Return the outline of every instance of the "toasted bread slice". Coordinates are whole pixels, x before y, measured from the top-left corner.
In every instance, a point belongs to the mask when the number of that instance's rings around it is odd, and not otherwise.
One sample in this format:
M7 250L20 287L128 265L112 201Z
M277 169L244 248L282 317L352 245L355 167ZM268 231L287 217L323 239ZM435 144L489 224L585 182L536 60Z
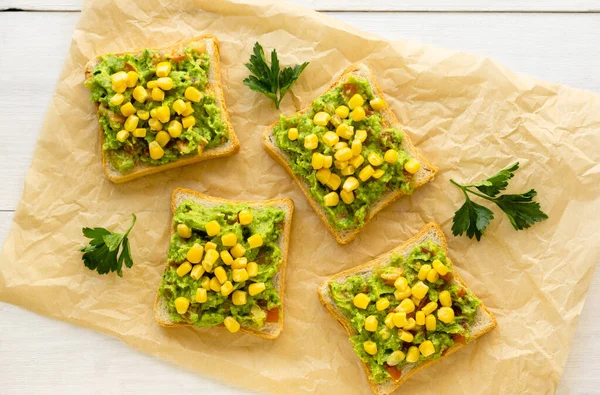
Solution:
M350 337L356 335L355 331L347 317L339 310L331 296L329 284L333 282L340 282L353 275L370 276L376 267L388 263L393 252L406 258L415 246L429 240L442 247L444 251L448 254L447 242L441 229L436 223L429 223L422 230L406 242L390 251L379 256L373 260L357 267L339 273L329 278L321 284L318 290L319 299L323 305L337 320L344 328ZM367 364L361 361L368 378L369 384L377 395L390 394L414 374L453 353L462 347L462 343L456 343L447 349L441 358L404 366L400 372L400 379L396 381L390 380L383 383L376 383L371 378L371 373ZM477 309L474 321L470 329L470 342L489 332L497 326L496 319L482 303ZM451 284L461 285L468 288L457 272L453 270Z
M272 157L284 167L297 183L313 208L325 224L338 243L346 244L353 240L367 223L381 210L404 194L401 190L391 191L383 196L370 207L363 226L347 230L337 230L330 222L324 209L315 198L310 194L309 185L299 176L295 174L290 166L290 157L276 146L273 130L279 122L275 122L263 132L263 146ZM414 158L421 162L421 169L412 177L415 189L433 180L439 169L421 155L414 146L408 135L404 132L402 143L403 148ZM359 63L351 65L326 89L325 93L343 83L351 73L368 81L373 92L376 97L384 98L384 94L377 83L371 70L364 64ZM383 121L391 127L402 129L392 111L387 106L381 110ZM310 111L310 105L298 113L305 113Z
M100 147L102 155L102 162L105 175L111 181L117 183L123 183L143 176L186 165L210 159L229 156L239 152L240 144L233 128L225 102L221 78L220 63L219 43L216 37L211 34L207 34L179 42L172 46L155 49L162 53L173 53L193 42L202 41L206 44L206 50L210 57L210 65L208 76L207 90L214 92L217 104L221 111L221 117L228 130L229 141L216 147L206 149L199 154L189 154L176 161L157 166L142 164L138 164L130 171L124 174L113 167L102 147L104 143L104 130L99 126ZM85 68L85 75L86 81L90 78L95 67L101 60L102 55L89 61ZM142 50L120 53L116 56L124 55L128 53L139 54ZM96 105L97 111L100 106Z
M204 205L209 207L216 206L227 203L232 204L246 204L252 207L260 208L269 206L279 208L285 212L285 218L282 225L283 229L280 235L278 242L282 255L282 261L280 265L279 270L272 280L281 300L281 305L279 309L279 318L278 322L266 323L263 327L258 330L252 328L241 326L240 331L261 337L267 339L274 339L278 337L283 329L283 321L284 317L283 313L285 284L285 277L291 229L291 224L294 207L293 201L287 198L258 201L239 201L227 200L206 195L193 190L182 188L176 188L173 192L171 198L171 208L173 215L180 203L189 200L193 200ZM167 327L192 326L192 324L183 322L179 323L173 322L170 318L166 300L157 292L154 308L156 321L162 326ZM170 222L171 232L171 237L175 231ZM225 325L218 325L222 327Z

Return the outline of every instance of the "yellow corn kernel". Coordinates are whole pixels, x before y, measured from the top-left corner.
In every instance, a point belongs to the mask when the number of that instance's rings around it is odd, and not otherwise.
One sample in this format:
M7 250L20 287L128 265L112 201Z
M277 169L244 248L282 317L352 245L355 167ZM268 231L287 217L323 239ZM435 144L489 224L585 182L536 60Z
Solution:
M374 98L376 99L372 99L370 102L371 107L375 110L378 111L386 107L386 101L381 98Z
M188 116L183 118L182 119L182 123L183 127L187 129L195 125L196 121L196 120L194 116Z
M214 272L213 271L214 262L213 264L212 262L205 260L203 260L201 264L201 265L205 271L205 272L210 273Z
M170 110L168 106L163 105L156 108L156 117L160 122L164 124L170 120Z
M404 164L404 168L409 174L414 174L418 172L421 166L421 163L417 160L413 158L411 158Z
M238 332L240 328L240 325L238 321L234 318L230 316L229 316L224 319L224 325L229 332L234 333Z
M334 190L334 191L338 189L341 183L341 179L337 174L333 173L332 173L330 177L328 182L326 184L330 189Z
M121 142L125 142L128 138L129 136L129 132L126 130L122 130L118 132L116 136L116 139Z
M334 152L336 152L344 148L348 148L348 146L347 142L337 142L333 147Z
M428 274L431 269L431 266L427 264L423 265L422 265L418 273L418 279L422 281L424 281L427 277Z
M192 247L187 251L186 255L186 259L190 262L194 264L196 264L200 262L204 253L204 249L200 244L196 243L194 243Z
M159 87L155 87L152 89L151 96L154 101L163 101L165 97L164 91L162 91Z
M425 319L425 324L427 332L428 331L435 331L436 329L437 323L436 319L434 315L427 315Z
M416 322L414 318L408 318L407 320L407 324L402 328L403 330L408 331L415 329L416 325Z
M138 110L136 114L142 120L148 120L150 116L148 111L146 110Z
M411 333L407 331L403 330L399 330L399 338L404 342L410 343L411 342L414 340L414 335Z
M365 351L366 352L371 355L373 355L377 354L377 345L375 342L368 340L363 343L363 347Z
M226 281L220 288L220 291L222 295L227 297L228 296L233 292L233 285L230 281Z
M414 296L419 299L423 299L426 295L429 289L429 286L428 286L421 281L419 281L412 287L411 292L412 296Z
M358 156L354 156L349 162L349 164L353 166L357 169L364 163L364 157L360 155L356 155Z
M327 184L332 174L330 170L328 169L321 169L316 172L316 176L317 180L323 184Z
M440 276L442 276L446 275L449 271L448 267L445 266L440 260L436 259L437 260L434 260L432 264L433 268L437 271Z
M203 288L197 288L196 294L195 297L195 301L198 303L203 303L207 302L208 298L207 290Z
M356 122L358 122L362 120L367 116L363 107L358 107L353 110L351 115L352 119Z
M186 99L187 99L193 102L200 102L203 96L201 92L197 89L194 87L188 87L185 91L184 95Z
M128 102L126 103L120 107L121 114L126 117L128 117L136 113L136 109L135 108L132 104L131 102Z
M215 220L213 220L205 224L205 229L207 233L207 235L211 237L217 235L220 231L220 224Z
M229 252L230 251L224 250L220 252L220 256L223 262L227 265L232 265L232 264L234 261L232 257Z
M126 120L124 124L124 125L125 130L132 132L137 128L139 122L139 118L135 115L130 115Z
M169 133L172 138L177 138L181 135L182 131L182 124L178 121L176 120L172 120L174 121L171 121L167 129Z
M138 81L138 73L134 71L128 71L127 74L126 86L129 88L131 88L135 87Z
M393 270L387 270L381 273L380 277L387 282L395 282L398 278L400 276L403 274L403 269L399 268L393 268Z
M169 77L160 77L162 78L158 78L157 83L159 88L163 90L163 91L167 91L172 89L174 84L172 79Z
M146 135L146 129L144 128L136 128L132 133L134 137L139 138L144 138Z
M221 241L224 247L225 246L232 247L236 245L237 243L237 238L236 234L232 232L228 232L221 236Z
M192 230L185 224L182 223L177 225L177 232L180 237L185 238L190 238L192 234Z
M452 303L450 291L445 290L439 293L439 300L440 304L444 307L451 307Z
M304 138L304 146L306 149L313 150L317 148L318 146L318 138L316 134L310 134Z
M455 315L453 309L449 307L442 307L438 310L437 315L439 320L447 324L448 324L454 321Z
M390 366L395 366L397 365L405 359L405 355L402 351L398 350L396 350L389 355L386 361L386 363Z
M246 269L249 277L256 277L258 274L258 264L255 262L249 262L247 265Z
M245 291L237 290L233 292L232 299L233 304L238 306L247 304L247 294Z
M341 138L349 140L353 135L354 133L353 127L352 127L345 123L341 123L336 129L336 134Z
M207 291L211 289L210 284L210 278L206 276L203 276L201 279L201 286L202 288L207 290Z
M194 110L191 104L191 102L187 101L189 102L185 102L185 106L186 106L185 110L180 114L185 117L190 116L193 112L194 114Z
M247 239L247 240L250 249L257 248L263 245L263 239L261 235L259 234L255 234L251 236Z
M414 363L419 361L420 356L420 352L417 346L411 346L408 350L406 357L406 362L410 363Z
M323 158L323 168L330 168L332 165L333 161L333 157L329 155L324 155Z
M382 169L378 169L374 171L373 178L378 179L382 177L385 173L386 172Z
M411 296L411 290L408 286L407 289L403 291L397 289L394 293L395 299L398 301L400 301L407 298Z
M439 279L439 275L437 271L433 269L429 271L427 275L427 281L431 282L429 283L434 283Z
M328 145L329 146L333 146L339 142L339 136L335 133L331 131L329 131L324 134L322 138L324 143Z
M157 160L162 158L164 154L164 151L156 141L149 143L149 149L150 155L152 159Z
M121 104L124 100L124 96L120 93L115 93L117 94L113 95L109 101L110 105L115 106L121 105Z
M204 247L205 249L205 251L211 250L215 250L217 249L217 245L215 243L211 242L207 242Z
M394 319L394 314L396 313L391 312L387 314L385 320L384 318L384 322L387 328L391 329L395 328Z
M149 125L151 130L157 131L161 131L163 127L162 123L157 119L151 118L153 119L148 120Z
M171 63L168 61L164 61L159 63L156 65L156 75L159 77L164 77L168 76L171 70Z
M246 252L246 250L244 246L239 243L238 242L235 246L230 249L230 251L231 255L235 258L240 258L244 256Z
M429 302L420 310L427 316L433 313L438 307L438 306L437 302Z
M163 131L159 131L156 136L155 139L156 142L162 147L164 147L170 140L170 135L167 133Z
M380 337L384 340L386 340L390 338L391 336L391 332L387 327L383 327L379 332Z
M369 303L370 303L370 299L366 294L362 293L358 293L358 294L354 296L353 301L354 306L355 306L360 309L366 309Z
M349 113L349 108L343 105L338 107L335 110L335 114L342 119L344 119L348 117Z
M323 168L324 159L324 155L318 152L314 152L312 156L311 164L313 168L313 169L318 170L322 168Z
M427 357L435 353L435 348L433 344L430 340L425 341L419 345L419 349L421 353L424 357Z
M248 263L247 258L243 257L239 257L241 258L236 258L231 265L232 269L241 269L246 268Z
M181 315L185 314L189 308L190 302L187 298L183 297L177 297L174 302L177 312Z
M370 332L374 332L377 330L378 324L377 316L371 315L365 319L364 329Z
M176 270L177 275L180 277L182 277L189 273L191 271L192 267L191 263L187 261L178 266L178 267Z
M352 191L358 188L359 186L359 180L354 177L348 177L345 181L343 185L343 189L347 191Z
M219 254L216 249L208 249L208 246L206 246L206 248L204 260L210 263L211 265L215 263L219 258Z
M349 162L347 161L337 161L337 159L334 163L335 168L341 170L345 169L348 166Z
M371 152L368 156L368 158L367 158L370 164L376 167L382 165L383 161L383 160L380 155L379 155L375 152Z
M348 102L348 107L353 110L358 107L363 105L364 104L364 100L362 96L360 94L356 93L356 94L352 96Z
M221 290L221 285L217 278L215 277L211 277L209 285L210 285L210 289L214 291L215 292L220 292Z
M398 311L394 313L393 318L394 325L399 328L400 328L406 325L408 321L407 320L406 313L402 311Z
M390 149L386 151L384 155L384 160L389 163L392 164L396 163L398 161L399 155L397 151L393 149Z
M408 281L405 277L401 276L399 278L398 276L394 282L394 285L396 289L402 291L406 291L408 288L409 290Z
M390 304L389 300L386 298L380 298L376 303L376 308L378 311L382 311L388 308Z
M359 174L359 179L360 177L361 181L365 182L371 177L372 177L375 171L371 165L367 165L361 170Z
M335 192L330 192L323 197L324 202L327 207L330 207L337 206L339 202L339 195Z
M253 218L253 213L249 210L241 210L238 214L238 220L241 225L248 225L252 222Z
M296 128L292 128L288 129L288 139L292 141L294 141L298 139L298 134L299 136L298 129Z
M421 311L417 311L415 315L415 321L417 325L425 325L425 322L426 318L425 313Z
M145 88L141 86L138 86L134 89L132 94L135 100L141 103L143 103L147 100L148 96L148 92Z
M248 288L248 293L252 296L254 296L261 293L262 292L266 289L265 283L264 282L260 282L258 283L254 283L249 285Z
M214 269L214 274L220 283L220 284L224 284L227 280L227 274L225 270L222 266L220 266Z
M404 312L408 314L414 311L415 309L415 305L413 301L411 299L407 298L403 300L402 300L399 306Z
M361 154L362 150L362 142L358 139L355 138L352 142L351 147L353 156L357 156Z
M327 126L328 123L331 118L331 116L325 112L320 112L316 113L313 119L314 124L321 126Z
M420 305L422 300L417 298L413 296L412 295L410 299L412 300L415 305L415 306L419 306Z
M116 73L111 76L112 89L116 92L118 93L122 93L126 90L127 86L127 73L123 71L121 71Z
M205 270L202 265L194 265L191 271L190 276L196 280L199 280L205 272Z
M356 170L354 167L355 166L348 165L343 169L341 170L341 174L345 176L349 176L354 174Z
M148 81L146 87L147 85L147 89L153 89L157 87L158 87L157 81L155 80L151 80L153 81Z
M175 112L180 115L185 111L186 107L186 106L185 102L181 99L178 99L173 102L172 107Z
M359 140L363 143L364 143L367 137L367 131L363 129L359 129L361 130L357 130L356 133L355 138Z
M345 204L351 204L355 199L354 193L351 191L342 190L341 192L340 190L340 196L342 200Z

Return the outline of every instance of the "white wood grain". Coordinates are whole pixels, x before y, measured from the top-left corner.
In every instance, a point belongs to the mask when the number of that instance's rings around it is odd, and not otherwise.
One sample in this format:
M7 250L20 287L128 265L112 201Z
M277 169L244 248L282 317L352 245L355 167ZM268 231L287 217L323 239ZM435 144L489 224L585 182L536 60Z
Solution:
M462 12L467 11L484 12L583 12L600 11L600 1L596 0L458 0L407 0L403 1L393 0L379 0L375 1L355 0L287 0L293 3L321 11L431 11ZM0 4L0 9L47 10L66 11L80 10L84 0L3 0Z
M0 381L3 394L40 393L115 393L132 392L155 393L190 393L196 389L210 393L243 393L132 350L119 341L95 332L44 318L12 306L0 304ZM544 15L526 14L460 14L332 13L336 17L391 39L413 39L493 57L515 70L547 79L600 92L600 81L596 78L600 60L597 50L599 14ZM0 242L5 239L13 213L1 211L14 209L19 198L23 179L31 159L31 154L67 50L72 30L78 17L77 13L20 13L0 12L0 86L12 95L0 95L0 161L2 188L0 192ZM597 394L600 387L600 310L595 308L600 302L600 273L596 272L558 393L563 394ZM23 57L36 54L36 62L22 62Z

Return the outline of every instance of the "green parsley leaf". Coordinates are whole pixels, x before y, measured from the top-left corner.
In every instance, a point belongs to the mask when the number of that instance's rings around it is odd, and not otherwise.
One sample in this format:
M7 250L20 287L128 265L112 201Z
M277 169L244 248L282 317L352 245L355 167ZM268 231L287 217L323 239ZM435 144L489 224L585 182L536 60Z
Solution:
M455 214L452 227L452 231L454 235L461 235L466 232L467 236L472 239L474 235L478 241L480 240L484 230L486 229L490 222L494 217L493 212L487 208L471 201L467 195L466 201Z
M548 217L541 209L539 203L533 201L533 199L537 194L536 190L532 189L524 194L508 194L499 196L494 202L505 212L516 231L528 228L537 222L547 219Z
M95 270L100 274L104 274L116 271L118 275L122 277L122 267L124 263L126 267L131 268L133 264L128 238L127 237L136 222L136 215L132 214L133 219L131 225L125 233L121 234L111 232L103 228L83 228L82 231L85 237L91 239L89 244L79 249L84 253L82 258L85 266L91 270ZM119 246L122 246L120 255L119 252Z
M500 193L501 191L505 190L508 185L508 181L514 176L514 172L519 168L519 162L518 162L501 171L492 177L484 181L470 185L476 187L478 190L491 197L493 197Z
M249 63L244 64L252 74L243 80L244 85L248 86L252 90L264 94L275 103L278 110L282 99L309 63L306 62L301 65L296 65L292 67L287 67L281 70L277 52L274 48L270 55L271 61L271 67L267 63L263 48L257 41L253 49L253 53L250 57Z

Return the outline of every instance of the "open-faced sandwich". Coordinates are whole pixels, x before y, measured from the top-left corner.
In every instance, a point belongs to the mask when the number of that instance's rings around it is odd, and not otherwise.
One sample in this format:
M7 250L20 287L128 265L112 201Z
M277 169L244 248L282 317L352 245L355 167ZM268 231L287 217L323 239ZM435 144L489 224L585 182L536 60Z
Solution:
M155 318L159 324L167 327L189 325L200 327L224 326L231 332L241 331L270 339L278 338L283 326L283 303L285 278L293 205L291 199L280 199L260 201L232 201L211 197L192 190L178 188L172 192L171 207L173 212L172 231L164 275L155 301Z
M332 276L321 285L318 291L321 303L338 320L348 333L354 348L362 362L370 385L376 394L389 394L414 374L495 328L496 320L483 304L468 288L455 270L449 257L445 237L437 224L429 224L407 242L363 265Z
M387 105L382 92L369 69L365 65L357 64L349 67L328 89L323 95L315 99L310 107L289 117L281 116L279 121L264 131L263 146L293 177L299 185L310 203L338 242L344 244L350 242L376 213L402 195L410 194L418 187L432 180L438 169L420 156Z
M232 155L239 151L239 142L233 130L224 99L220 74L218 41L213 35L204 35L165 48L99 56L88 63L85 69L86 85L91 93L91 100L96 103L104 174L112 181L119 183L164 170L208 159Z

